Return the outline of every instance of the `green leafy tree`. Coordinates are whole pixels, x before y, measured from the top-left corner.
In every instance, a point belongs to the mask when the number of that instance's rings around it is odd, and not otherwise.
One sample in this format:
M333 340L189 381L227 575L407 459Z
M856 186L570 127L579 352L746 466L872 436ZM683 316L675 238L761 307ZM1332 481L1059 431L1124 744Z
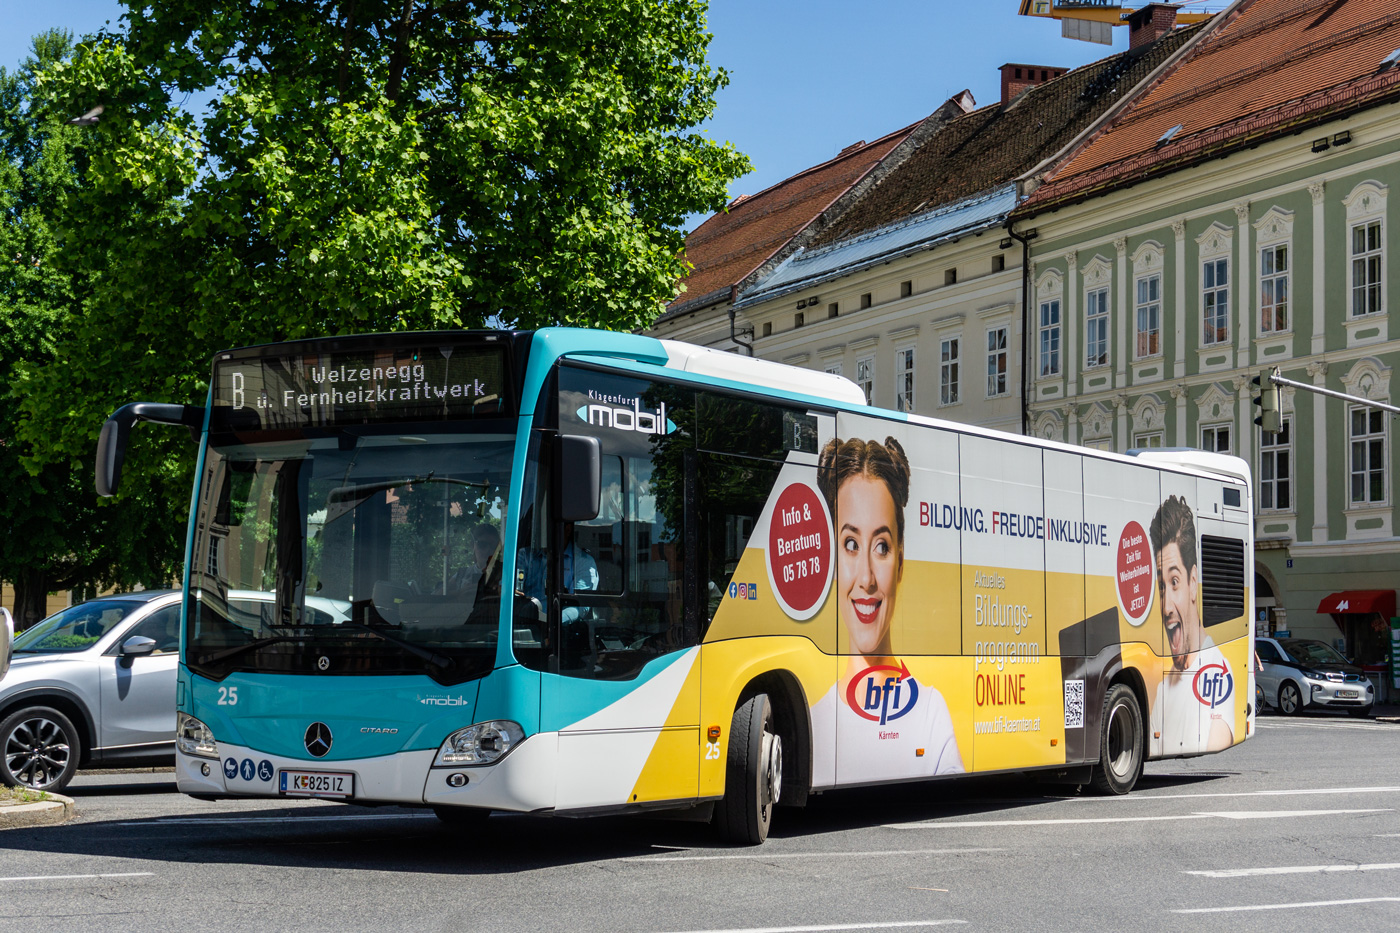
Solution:
M202 402L210 355L221 347L333 333L507 324L529 328L553 322L631 330L652 321L684 272L682 221L688 214L722 208L728 181L748 170L745 157L696 133L728 78L707 62L703 0L269 0L259 3L157 0L130 6L120 31L100 36L42 75L52 112L69 118L100 106L82 186L67 199L66 256L87 268L92 290L62 349L63 367L30 367L21 434L35 444L37 461L72 455L90 445L105 414L135 399ZM180 449L149 431L128 456L128 476L161 476Z
M43 469L31 475L22 462L35 454L34 442L16 436L19 407L28 383L7 379L0 383L0 579L15 586L17 622L23 627L43 617L48 592L170 580L179 541L173 512L160 510L161 491L177 476L168 469L137 482L148 506L139 508L136 499L115 508L99 508L92 486L93 461L88 444L77 455L50 458ZM93 285L87 273L56 261L64 248L54 222L78 187L84 157L81 130L40 114L31 104L35 75L69 55L72 40L57 30L35 38L32 56L12 73L0 67L0 372L12 374L26 367L61 367L59 347L68 339Z

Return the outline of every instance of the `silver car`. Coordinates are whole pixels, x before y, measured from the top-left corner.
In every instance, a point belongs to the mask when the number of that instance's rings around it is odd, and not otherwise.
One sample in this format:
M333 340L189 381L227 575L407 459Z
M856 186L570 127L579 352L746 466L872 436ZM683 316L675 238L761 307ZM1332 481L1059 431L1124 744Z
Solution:
M0 681L0 784L58 792L67 785L80 765L169 763L173 761L180 608L179 592L166 590L104 597L67 608L15 636L9 672Z
M1306 708L1344 709L1355 717L1368 717L1375 701L1373 686L1361 668L1353 664L1324 642L1311 639L1256 637L1255 649L1262 666L1256 674L1256 683L1261 700L1287 715L1296 715Z

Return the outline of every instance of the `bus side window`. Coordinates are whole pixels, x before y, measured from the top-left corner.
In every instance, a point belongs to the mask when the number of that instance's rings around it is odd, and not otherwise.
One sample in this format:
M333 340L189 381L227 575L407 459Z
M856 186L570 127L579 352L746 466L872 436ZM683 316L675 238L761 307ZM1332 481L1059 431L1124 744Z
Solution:
M766 501L776 484L781 464L761 460L700 453L701 599L705 605L701 620L702 629L707 628L728 588Z

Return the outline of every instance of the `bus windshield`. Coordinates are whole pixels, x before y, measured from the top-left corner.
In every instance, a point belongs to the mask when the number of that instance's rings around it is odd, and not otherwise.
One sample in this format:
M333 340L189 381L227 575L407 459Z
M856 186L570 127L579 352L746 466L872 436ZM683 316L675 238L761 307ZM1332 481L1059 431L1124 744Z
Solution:
M280 439L272 432L211 434L198 510L185 661L191 670L217 680L234 671L318 674L426 674L442 684L457 683L486 674L495 662L501 587L501 535L514 446L513 425L503 418L465 424L364 426L307 432L294 439Z

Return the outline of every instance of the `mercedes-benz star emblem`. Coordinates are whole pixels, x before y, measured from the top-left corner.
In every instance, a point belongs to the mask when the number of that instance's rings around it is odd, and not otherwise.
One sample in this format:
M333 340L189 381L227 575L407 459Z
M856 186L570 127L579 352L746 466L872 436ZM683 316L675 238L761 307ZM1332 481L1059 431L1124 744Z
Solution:
M320 656L317 661L317 666L319 670L324 671L328 670L330 663L328 656Z
M304 738L305 746L309 754L318 758L323 757L330 752L333 738L330 728L322 722L314 722L307 729Z

